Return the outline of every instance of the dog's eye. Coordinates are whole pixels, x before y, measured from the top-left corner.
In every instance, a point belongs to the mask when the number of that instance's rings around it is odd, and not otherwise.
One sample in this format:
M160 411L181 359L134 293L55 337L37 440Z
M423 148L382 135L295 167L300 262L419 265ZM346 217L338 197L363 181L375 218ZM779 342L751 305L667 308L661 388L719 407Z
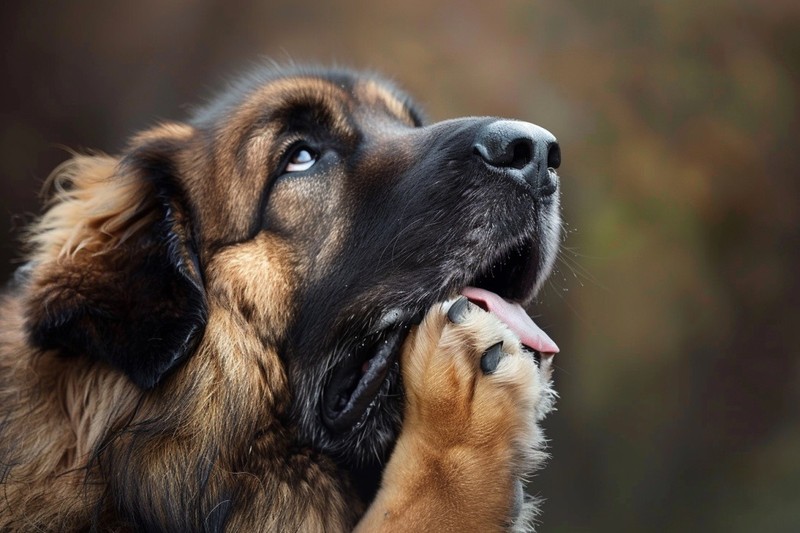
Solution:
M290 157L286 166L285 172L297 172L304 171L312 167L316 162L318 158L318 154L313 149L306 147L298 147Z

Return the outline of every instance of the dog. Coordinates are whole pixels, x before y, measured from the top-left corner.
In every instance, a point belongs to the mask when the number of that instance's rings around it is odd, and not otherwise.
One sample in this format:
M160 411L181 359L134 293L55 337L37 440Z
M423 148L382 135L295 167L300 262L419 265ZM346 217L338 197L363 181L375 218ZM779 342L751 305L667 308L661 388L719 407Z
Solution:
M334 69L274 66L253 72L183 123L163 123L133 137L121 156L76 155L52 173L45 213L24 233L25 257L1 298L0 328L0 530L50 530L179 531L494 531L531 528L537 503L522 491L522 483L547 457L538 421L553 407L552 358L558 347L523 313L552 268L559 244L560 149L554 135L534 124L494 118L465 118L429 124L407 95L377 75Z

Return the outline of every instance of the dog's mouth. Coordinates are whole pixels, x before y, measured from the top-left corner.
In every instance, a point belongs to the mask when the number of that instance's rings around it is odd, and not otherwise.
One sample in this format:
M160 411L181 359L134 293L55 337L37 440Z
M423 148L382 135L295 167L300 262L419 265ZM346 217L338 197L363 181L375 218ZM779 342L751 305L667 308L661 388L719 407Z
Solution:
M462 280L457 280L417 308L396 308L385 313L333 371L324 392L322 415L324 423L335 433L345 433L360 428L377 402L380 391L387 386L391 372L398 370L399 355L411 327L419 323L423 315L437 302L461 294L487 311L494 313L520 338L521 342L537 354L552 354L558 352L557 346L530 318L520 304L530 299L538 278L542 274L532 241L528 241L496 253L472 275L464 273Z
M419 322L421 315L399 309L392 309L381 317L375 327L367 334L335 369L325 391L323 406L323 420L329 428L339 433L358 428L376 402L378 394L386 382L390 371L397 362L401 348L412 325Z

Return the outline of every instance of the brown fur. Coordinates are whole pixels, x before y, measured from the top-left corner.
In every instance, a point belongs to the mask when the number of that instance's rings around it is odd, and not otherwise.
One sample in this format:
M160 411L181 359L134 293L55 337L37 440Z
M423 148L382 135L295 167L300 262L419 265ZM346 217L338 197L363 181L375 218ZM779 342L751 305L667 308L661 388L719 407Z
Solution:
M27 260L0 301L0 531L112 529L116 530L343 531L353 528L368 506L354 491L351 474L335 457L316 448L297 428L296 413L305 390L294 386L295 373L284 350L295 337L303 291L338 268L359 207L352 191L371 191L388 158L400 167L410 165L418 148L406 136L390 133L414 126L418 120L401 98L376 80L366 79L350 93L336 84L305 74L277 78L210 113L226 118L211 125L165 124L136 136L122 156L78 155L53 172L46 212L25 236ZM516 337L492 316L474 307L466 325L447 324L446 304L433 307L405 343L401 361L407 399L403 429L378 494L360 530L499 530L525 521L513 516L514 481L544 459L535 415L554 395L547 387L549 360L541 368L521 353ZM326 181L269 181L285 150L282 110L287 101L314 107L314 123L322 124L345 147L359 143L356 129L375 138L376 149L361 160L361 189L347 188L331 174ZM496 374L483 376L476 364L483 350L501 337L508 353Z

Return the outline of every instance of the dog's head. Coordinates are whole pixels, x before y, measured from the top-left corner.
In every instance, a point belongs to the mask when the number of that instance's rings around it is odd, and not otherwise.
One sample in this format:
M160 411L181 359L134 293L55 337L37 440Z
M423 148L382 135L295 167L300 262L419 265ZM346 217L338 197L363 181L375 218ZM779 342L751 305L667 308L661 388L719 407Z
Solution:
M406 96L377 77L344 71L275 69L254 73L186 124L161 126L135 138L122 160L78 159L63 173L59 202L44 217L34 238L28 318L33 340L42 347L97 358L121 370L143 389L166 386L205 335L225 336L224 327L210 331L213 321L235 324L238 338L229 338L228 358L259 349L279 354L292 399L287 412L302 441L352 462L385 455L396 435L403 409L398 354L409 329L429 307L473 285L511 300L528 304L553 266L559 239L559 147L551 133L533 124L490 118L466 118L427 125ZM92 171L112 177L93 193ZM262 380L280 379L261 364ZM72 225L72 230L56 237L52 228ZM95 170L103 160L108 172Z

